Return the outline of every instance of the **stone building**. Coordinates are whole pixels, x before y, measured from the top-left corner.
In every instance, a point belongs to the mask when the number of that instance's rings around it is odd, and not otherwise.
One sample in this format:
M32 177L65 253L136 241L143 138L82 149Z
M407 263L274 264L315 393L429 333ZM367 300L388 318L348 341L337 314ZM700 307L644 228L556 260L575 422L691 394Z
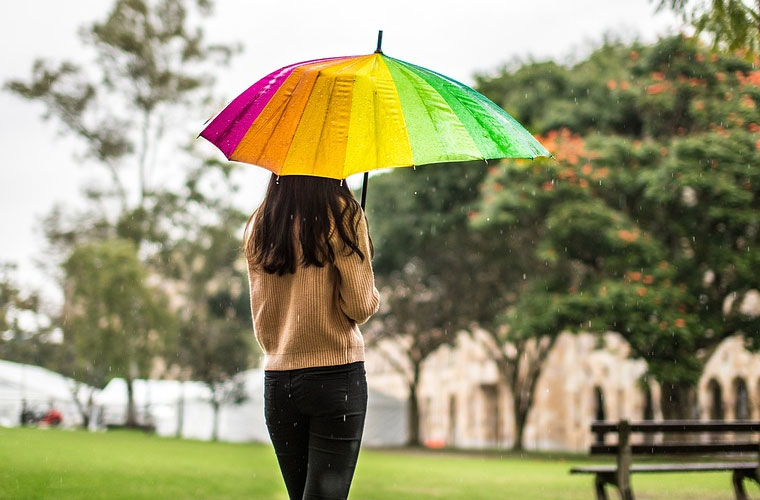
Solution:
M729 420L760 419L760 354L749 353L744 347L742 337L730 337L722 342L713 354L707 364L698 386L699 413L701 419Z
M619 334L605 334L601 343L596 335L562 333L547 358L537 385L534 403L526 423L524 445L526 449L586 451L592 440L588 425L594 420L643 419L661 419L658 384L645 381L646 363L642 360L629 359L629 346ZM514 422L510 391L499 378L496 363L489 357L485 332L466 333L462 331L453 347L443 346L423 363L418 391L422 442L431 447L450 446L465 448L509 448L514 440ZM732 337L721 343L709 360L698 386L698 408L701 419L760 418L760 355L748 353L739 337ZM400 372L404 362L404 342L385 342L366 351L367 382L374 388L399 399L408 399L408 386Z

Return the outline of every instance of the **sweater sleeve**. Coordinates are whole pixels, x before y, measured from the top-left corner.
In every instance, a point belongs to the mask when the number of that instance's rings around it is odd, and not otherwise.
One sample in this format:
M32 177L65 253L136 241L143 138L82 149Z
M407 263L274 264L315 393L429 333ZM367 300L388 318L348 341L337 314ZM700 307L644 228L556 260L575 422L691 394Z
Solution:
M359 324L365 323L379 308L379 293L376 287L372 267L367 224L363 213L361 212L357 226L357 245L364 256L363 260L353 251L349 256L344 248L335 252L335 266L339 274L338 287L338 295L340 308L347 317Z

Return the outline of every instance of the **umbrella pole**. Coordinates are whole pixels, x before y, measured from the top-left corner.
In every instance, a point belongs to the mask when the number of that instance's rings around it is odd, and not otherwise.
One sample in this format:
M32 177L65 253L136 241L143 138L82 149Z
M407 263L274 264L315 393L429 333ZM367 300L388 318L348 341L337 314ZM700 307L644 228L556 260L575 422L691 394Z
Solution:
M363 211L365 209L366 199L366 195L368 180L368 172L364 173L361 201L361 207ZM377 47L375 53L379 53L382 54L382 50L381 50L383 31L379 29L378 34L377 43Z
M364 210L366 201L366 195L368 180L368 172L365 172L364 174L362 191L361 200L361 206L362 210Z

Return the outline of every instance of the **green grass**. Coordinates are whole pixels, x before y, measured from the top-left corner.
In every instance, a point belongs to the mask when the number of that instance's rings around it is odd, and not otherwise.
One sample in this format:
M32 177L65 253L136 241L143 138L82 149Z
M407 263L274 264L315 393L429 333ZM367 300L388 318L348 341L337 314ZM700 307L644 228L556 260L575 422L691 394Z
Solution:
M76 431L0 428L0 499L113 499L230 500L235 499L288 500L272 448L267 444L232 444L170 439L123 431L96 433ZM349 498L364 500L417 500L421 499L468 500L518 499L523 500L587 500L593 498L590 476L572 476L567 473L571 465L589 462L582 456L529 454L522 456L512 454L488 453L483 456L418 450L381 450L364 448L361 452ZM638 500L713 500L733 498L729 473L638 475L633 480ZM757 497L759 491L753 486L750 493Z

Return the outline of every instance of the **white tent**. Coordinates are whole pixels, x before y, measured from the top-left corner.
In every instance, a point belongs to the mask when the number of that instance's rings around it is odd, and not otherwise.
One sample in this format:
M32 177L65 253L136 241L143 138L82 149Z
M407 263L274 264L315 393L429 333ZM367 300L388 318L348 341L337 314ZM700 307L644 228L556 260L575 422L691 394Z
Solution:
M133 382L133 395L138 424L154 424L157 434L164 436L176 436L181 425L181 437L207 440L211 438L213 421L213 409L210 403L212 393L204 383L193 381L182 382L173 380L148 380L138 379ZM226 404L221 406L219 416L219 439L226 441L265 441L268 435L263 420L262 398L257 396L263 389L261 383L255 375L246 372L239 375L243 380L248 399L240 405ZM95 403L102 408L103 419L102 423L106 425L121 425L125 423L127 403L127 387L124 379L118 378L111 380L98 397Z
M62 426L68 427L79 426L83 421L74 399L74 391L77 387L76 382L57 373L38 366L0 360L0 426L15 426L20 424L20 417L23 405L36 413L44 412L52 407L59 410L63 414ZM78 399L85 407L91 390L97 394L97 389L93 389L83 384L79 384L77 394Z
M407 420L407 402L373 388L368 379L368 405L362 444L370 446L400 446L406 443L408 433Z
M137 380L133 384L134 398L138 422L142 424L152 423L160 436L175 436L180 422L179 408L183 408L181 437L206 440L211 438L213 422L213 411L210 401L211 393L203 383L191 381L183 382L164 380ZM269 442L269 437L264 418L263 401L263 369L250 369L238 375L240 381L244 383L246 398L241 404L228 403L221 406L219 416L219 439L225 441L246 442L250 441ZM363 443L372 446L402 445L406 439L406 402L373 389L370 385L367 418L365 424ZM113 379L97 397L96 404L102 408L103 423L120 425L125 422L127 394L125 380Z

